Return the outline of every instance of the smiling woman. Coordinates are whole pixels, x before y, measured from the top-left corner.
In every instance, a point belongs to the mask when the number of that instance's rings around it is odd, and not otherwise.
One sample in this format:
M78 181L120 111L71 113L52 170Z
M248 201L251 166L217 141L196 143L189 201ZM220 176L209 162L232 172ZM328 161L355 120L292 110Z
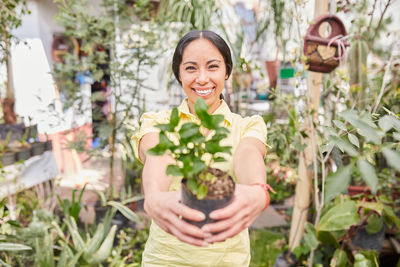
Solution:
M232 62L230 49L223 39L218 35L210 31L193 31L185 35L178 44L173 57L173 63L172 67L175 76L182 86L188 98L189 110L194 114L194 104L197 97L202 97L210 107L209 113L213 113L220 104L220 96L224 87L225 80L230 76L232 69Z
M171 110L145 113L142 117L140 130L134 136L135 153L144 164L143 173L143 185L145 197L144 208L153 221L143 255L142 266L237 266L244 267L250 264L250 249L248 228L269 202L266 181L266 169L264 163L264 158L266 151L266 126L261 116L243 117L231 112L228 106L220 97L226 79L230 76L232 69L231 53L227 44L220 36L210 31L192 31L185 35L179 42L174 53L172 67L175 76L182 86L187 97L178 108L179 124L190 123L200 124L200 120L196 115L194 106L198 98L203 98L208 106L208 114L220 114L224 116L222 124L230 133L221 141L222 145L232 147L232 155L226 156L226 162L216 162L209 166L229 173L236 183L232 201L228 206L211 212L209 217L216 222L206 224L200 228L187 222L192 221L199 222L204 220L205 216L202 212L185 206L181 201L180 177L173 177L166 174L167 166L175 161L169 153L159 156L148 154L148 150L160 143L158 139L166 139L159 132L158 124L167 124L171 121ZM172 132L168 137L172 142L178 144L180 140ZM203 134L206 139L214 134L204 130Z

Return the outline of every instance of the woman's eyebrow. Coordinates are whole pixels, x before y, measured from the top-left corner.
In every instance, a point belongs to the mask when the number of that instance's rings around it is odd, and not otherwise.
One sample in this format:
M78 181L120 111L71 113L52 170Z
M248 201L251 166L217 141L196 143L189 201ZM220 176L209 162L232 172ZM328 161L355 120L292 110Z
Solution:
M209 64L213 62L220 62L218 63L222 62L221 60L217 59L212 59L208 61L207 60L206 64ZM193 61L187 61L181 64L183 65L190 64L197 65L197 63Z
M185 62L181 65L192 64L197 65L197 63L193 61L187 61Z
M207 64L209 64L213 62L219 62L220 64L221 60L217 59L213 59L208 61L207 60Z

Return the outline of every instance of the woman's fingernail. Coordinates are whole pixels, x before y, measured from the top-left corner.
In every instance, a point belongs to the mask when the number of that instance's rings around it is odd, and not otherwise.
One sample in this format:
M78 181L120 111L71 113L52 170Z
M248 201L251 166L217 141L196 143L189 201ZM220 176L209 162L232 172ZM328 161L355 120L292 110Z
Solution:
M207 239L212 237L212 234L208 232L204 232L204 237Z
M210 244L209 243L205 241L202 243L202 247L206 247Z
M210 244L212 244L212 242L211 238L205 238L205 242L209 245Z
M210 232L210 231L209 227L205 226L204 226L201 228L203 232Z

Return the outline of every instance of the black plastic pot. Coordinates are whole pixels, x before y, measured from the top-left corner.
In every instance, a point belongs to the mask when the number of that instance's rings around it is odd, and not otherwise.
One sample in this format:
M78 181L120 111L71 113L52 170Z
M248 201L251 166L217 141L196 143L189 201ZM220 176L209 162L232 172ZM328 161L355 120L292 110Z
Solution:
M382 249L383 244L384 240L386 228L384 224L381 229L381 230L376 233L372 234L369 234L366 230L365 226L362 226L358 229L357 230L356 234L353 239L352 238L351 244L353 247L358 248L369 250L375 250L379 253Z
M31 139L32 138L35 142L38 134L37 125L35 124L36 125L32 125L28 127L28 139Z
M20 124L0 124L0 139L4 140L7 136L10 131L11 133L11 134L9 142L11 143L18 140L23 136L25 129L25 127L23 123L18 123Z
M30 158L31 156L31 148L29 147L23 147L25 148L20 148L20 150L16 152L16 157L17 161L24 160L26 160Z
M45 151L52 151L53 146L52 145L52 140L47 140L45 143Z
M3 166L5 166L12 165L16 160L16 153L14 152L8 152L4 153L1 157L1 161Z
M293 267L297 266L298 263L295 255L292 253L288 251L286 251L278 256L277 259L276 259L273 267Z
M204 225L210 223L217 222L211 219L209 215L212 211L226 207L232 200L233 194L222 199L211 199L206 197L200 200L194 195L191 192L186 185L187 179L182 179L182 203L187 206L194 209L198 210L204 213L206 217L206 219L202 221L198 222L192 221L184 219L191 224L199 227L200 229Z
M31 150L32 156L42 155L45 150L45 143L43 142L35 142L37 143L32 143L31 146Z

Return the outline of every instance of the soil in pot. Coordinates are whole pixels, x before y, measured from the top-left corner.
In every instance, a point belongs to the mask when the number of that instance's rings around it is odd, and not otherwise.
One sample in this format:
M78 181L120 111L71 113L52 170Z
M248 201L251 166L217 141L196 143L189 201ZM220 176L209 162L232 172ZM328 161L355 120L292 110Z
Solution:
M16 153L14 152L8 152L4 153L1 157L1 161L3 166L7 166L13 164L16 160Z
M196 226L201 227L206 224L216 222L210 218L209 219L209 214L213 211L227 206L232 201L235 188L235 184L231 176L228 176L227 173L215 168L210 168L209 171L216 177L216 181L213 183L210 181L205 181L208 191L207 196L203 199L199 200L196 196L191 193L187 186L187 179L182 179L182 203L194 209L198 210L202 212L206 215L206 219L202 221L198 222L187 220L186 221Z
M32 143L31 146L31 150L32 156L42 155L45 150L45 143L43 142L35 142L37 143Z

